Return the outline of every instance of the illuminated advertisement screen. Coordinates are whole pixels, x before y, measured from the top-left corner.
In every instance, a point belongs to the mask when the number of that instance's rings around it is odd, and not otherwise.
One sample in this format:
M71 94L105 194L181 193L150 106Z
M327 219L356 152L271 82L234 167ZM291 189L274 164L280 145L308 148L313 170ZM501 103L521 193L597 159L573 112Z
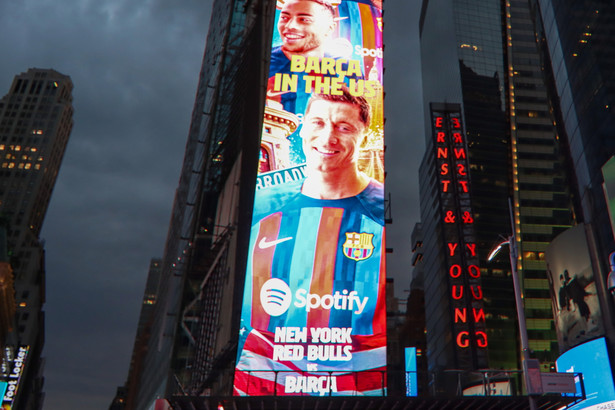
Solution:
M417 364L416 347L405 347L405 361L406 383L406 396L416 397L418 394Z
M584 386L586 394L586 400L567 408L572 410L587 409L599 410L600 409L611 409L615 408L615 389L613 383L613 378L606 343L604 338L601 338L576 346L560 356L556 361L557 372L582 373ZM581 392L579 377L575 377L575 381L577 385L577 392Z
M386 347L383 130L382 53L382 13L380 1L285 0L277 3L255 197L248 255L234 386L234 395L386 395Z
M2 410L9 410L13 408L13 404L19 388L21 378L26 362L27 357L29 350L29 346L20 346L13 351L14 347L9 349L11 357L9 361L10 369L9 373L5 377L3 384L6 384L4 393L2 397Z
M596 283L591 262L584 225L580 224L566 230L553 239L545 251L545 258L547 265L547 271L552 299L552 305L560 352L564 352L581 343L604 335L603 321L597 293Z

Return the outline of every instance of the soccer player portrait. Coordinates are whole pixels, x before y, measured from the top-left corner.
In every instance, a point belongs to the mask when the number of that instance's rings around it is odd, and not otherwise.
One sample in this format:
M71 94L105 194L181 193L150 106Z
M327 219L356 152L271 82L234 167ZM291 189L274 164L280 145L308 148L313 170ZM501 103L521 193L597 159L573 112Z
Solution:
M325 46L327 41L331 36L336 24L334 20L334 9L328 1L324 0L286 0L281 10L277 26L282 42L279 47L275 47L272 51L270 69L270 73L287 72L286 67L290 68L290 60L292 55L299 55L305 57L316 57L321 58L325 56Z
M383 185L360 171L358 167L359 152L370 123L370 106L363 97L354 96L343 86L341 95L315 94L308 101L300 134L306 159L305 178L300 180L259 190L256 194L249 250L235 381L235 394L306 394L358 395L381 394L386 363L386 342L384 219Z

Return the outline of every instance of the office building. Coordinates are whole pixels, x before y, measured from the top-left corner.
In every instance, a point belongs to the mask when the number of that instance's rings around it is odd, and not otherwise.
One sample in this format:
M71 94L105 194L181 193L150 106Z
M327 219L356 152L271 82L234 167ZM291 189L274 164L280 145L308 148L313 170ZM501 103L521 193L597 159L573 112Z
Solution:
M127 379L125 385L118 387L116 395L112 401L110 408L117 409L134 408L134 400L137 396L139 385L139 381L142 376L143 360L147 353L147 349L151 333L151 328L154 317L154 309L158 298L161 273L162 260L158 258L153 258L150 262L137 328Z
M30 69L15 77L9 92L0 101L0 214L7 229L7 247L14 278L16 309L12 331L7 335L2 380L11 381L4 396L3 405L21 409L38 409L42 407L43 361L41 357L44 341L44 313L42 309L45 299L45 271L44 248L39 236L51 195L73 124L72 83L69 77L50 69Z
M246 247L256 171L256 162L263 112L259 108L264 100L268 50L264 34L272 30L271 1L256 3L237 1L214 1L207 41L178 188L176 192L167 240L160 268L160 282L146 352L142 359L140 376L135 389L128 392L127 402L135 409L149 409L157 399L179 394L198 395L208 388L211 377L224 374L234 367L233 342L238 334L238 319L243 276L246 255L238 250ZM230 394L227 384L217 388ZM225 381L232 384L232 371ZM224 208L227 213L217 211Z
M464 125L469 174L469 202L476 243L487 338L486 361L480 364L492 369L519 369L520 359L517 341L515 305L507 250L503 252L493 261L487 262L489 251L511 233L508 198L512 200L513 223L519 250L518 269L523 289L530 347L533 357L540 360L543 370L549 370L558 353L544 253L550 241L574 223L571 195L564 165L565 148L555 125L548 85L541 59L530 3L523 1L491 1L479 3L453 0L423 0L420 20L425 118L427 126L427 152L420 169L421 219L423 227L423 260L425 294L441 294L441 298L426 304L427 347L430 372L452 369L477 370L471 366L467 368L451 350L450 328L457 319L440 308L451 303L448 293L437 290L456 286L446 278L450 271L443 261L448 253L445 221L441 211L446 204L439 178L434 112L459 112ZM463 216L459 207L454 210L458 219Z
M606 285L610 269L609 256L615 249L615 241L609 211L613 212L613 207L607 204L607 197L613 195L613 189L607 190L608 178L607 164L615 154L615 139L612 131L615 126L615 58L615 43L613 39L613 25L615 21L615 5L610 2L588 1L580 4L542 0L532 2L536 21L540 23L539 37L545 65L552 68L552 94L556 96L558 104L554 107L560 132L569 149L569 168L574 177L578 221L587 224L588 240L594 278L610 346L615 347L615 330L613 324L614 313L612 300Z

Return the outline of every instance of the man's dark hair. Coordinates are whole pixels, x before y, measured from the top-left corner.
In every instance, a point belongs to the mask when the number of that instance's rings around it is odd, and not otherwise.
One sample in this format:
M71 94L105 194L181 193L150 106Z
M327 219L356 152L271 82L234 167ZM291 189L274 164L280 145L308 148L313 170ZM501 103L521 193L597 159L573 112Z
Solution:
M343 85L341 90L343 94L339 95L313 93L308 102L305 112L306 116L309 111L312 102L318 100L323 100L327 101L348 103L359 108L359 118L366 128L370 126L370 119L371 109L369 104L365 98L361 96L353 96L350 92L347 86Z

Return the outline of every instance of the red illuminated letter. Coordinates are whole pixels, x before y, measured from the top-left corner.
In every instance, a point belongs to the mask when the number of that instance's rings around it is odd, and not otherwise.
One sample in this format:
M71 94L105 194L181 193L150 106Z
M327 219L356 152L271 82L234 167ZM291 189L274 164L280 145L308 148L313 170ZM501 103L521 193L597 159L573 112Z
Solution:
M464 181L460 180L462 181L458 181L461 186L464 193L467 193L468 191L468 184L467 186L468 181Z
M448 149L446 148L442 148L438 147L437 150L437 158L448 158Z
M465 166L462 164L457 164L458 172L459 175L466 176L467 174L467 172L465 170Z
M461 311L459 308L455 308L455 323L458 323L460 319L464 324L467 320L467 313L466 308L463 308Z
M464 149L462 148L454 148L456 158L458 159L463 158L465 159L466 158L466 154Z
M436 120L436 127L438 128L442 127L443 122L443 118L441 117L437 117Z
M437 133L437 143L445 143L445 132L439 131Z
M456 132L454 134L453 132L454 143L459 144L463 143L462 137L460 133Z
M447 163L443 163L441 166L441 169L440 174L443 175L447 175L449 171L448 169L448 165Z
M458 287L457 285L453 285L452 292L452 297L457 300L461 299L463 295L463 285L462 285ZM458 294L457 295L456 289L459 288Z
M453 128L460 128L460 122L458 118L451 118L452 124L453 124Z
M476 308L473 308L474 322L485 321L485 317L484 312L482 308L477 310Z
M450 254L450 256L454 256L455 250L457 248L458 244L456 243L448 243L449 250Z
M476 244L468 243L470 244L466 244L466 246L469 250L471 254L471 256L476 256Z
M477 286L471 286L471 291L474 298L478 300L482 299L483 295L481 286L479 285ZM476 288L476 292L475 290Z
M441 181L443 185L443 192L448 192L448 188L449 186L450 180L443 180Z
M477 265L471 265L468 267L469 275L473 278L479 278L480 276L480 271Z
M478 347L487 347L488 343L487 341L487 337L486 333L481 331L480 331L475 332L475 333L477 337L477 343Z
M451 277L456 278L460 277L461 273L461 266L457 264L453 265L452 265L449 270L449 273Z
M459 333L457 337L457 345L460 347L465 348L469 346L468 336L468 332L467 331L463 331Z

